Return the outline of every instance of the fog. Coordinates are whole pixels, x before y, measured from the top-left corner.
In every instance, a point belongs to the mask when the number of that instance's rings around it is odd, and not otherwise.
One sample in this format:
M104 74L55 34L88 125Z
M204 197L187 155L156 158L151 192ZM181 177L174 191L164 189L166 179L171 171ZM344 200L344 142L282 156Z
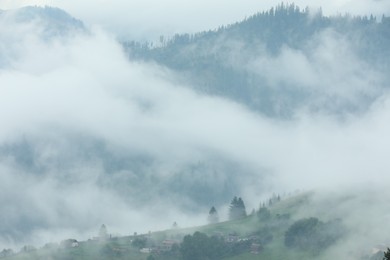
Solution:
M97 1L87 0L80 1L74 0L0 0L0 9L7 9L30 5L45 5L56 6L65 10L82 20L90 24L97 24L118 35L122 38L157 41L160 35L171 36L176 33L194 33L200 31L214 29L240 20L258 11L267 10L275 6L276 2L269 0L264 1L248 0L239 1L225 0L206 1L202 0L195 1L191 0L182 1L174 0L159 1L155 0L133 0L129 1L123 0L106 1L102 0ZM331 15L348 13L355 14L375 15L380 17L384 14L389 14L390 4L387 0L334 0L330 1L322 0L318 1L298 0L293 2L303 8L308 6L314 10L322 8L324 14Z
M0 248L20 246L27 243L42 244L70 237L85 239L97 235L100 224L105 223L111 233L129 234L169 228L175 220L181 227L205 223L209 207L199 195L203 188L212 194L204 194L210 203L219 205L222 211L234 195L242 196L249 209L257 207L262 198L273 192L286 192L298 189L340 193L344 191L356 190L372 195L374 200L388 196L383 184L390 181L388 173L390 148L390 100L381 72L370 67L349 51L348 43L330 33L324 33L320 41L308 55L287 48L276 58L260 52L243 67L237 60L235 65L243 69L257 72L271 82L296 81L304 88L314 89L318 111L309 110L310 102L294 112L291 120L269 118L232 101L195 92L178 80L179 75L154 63L145 63L128 60L112 31L90 26L87 32L82 31L46 38L41 23L20 23L12 19L0 19L0 204L1 208ZM359 106L362 92L375 100L359 112L338 116L320 110L331 99L352 100ZM354 213L358 207L368 202L359 199L350 204ZM361 224L365 220L348 216L351 226ZM340 2L333 2L328 9L339 7ZM76 2L68 1L69 8L76 8ZM9 0L2 5L15 7ZM176 30L192 29L190 25ZM331 51L338 45L336 55ZM375 6L386 2L375 1ZM372 210L378 210L382 203Z

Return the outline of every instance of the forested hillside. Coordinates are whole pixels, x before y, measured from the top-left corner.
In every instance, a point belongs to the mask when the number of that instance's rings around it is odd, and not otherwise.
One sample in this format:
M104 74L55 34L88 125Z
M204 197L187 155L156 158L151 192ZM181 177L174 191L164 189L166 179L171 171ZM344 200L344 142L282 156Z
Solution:
M384 17L340 15L336 16L323 16L321 10L301 9L294 4L286 5L282 4L267 11L256 14L236 23L213 30L198 33L193 35L183 34L165 38L161 35L159 43L124 42L123 44L131 59L154 61L179 73L182 82L203 93L227 97L269 116L290 117L299 109L308 109L312 111L324 110L333 113L359 112L366 109L379 95L380 89L390 83L388 75L390 50L390 18ZM354 92L349 96L345 96L341 88L351 88ZM365 75L360 75L362 67L369 72ZM352 57L354 63L349 63Z

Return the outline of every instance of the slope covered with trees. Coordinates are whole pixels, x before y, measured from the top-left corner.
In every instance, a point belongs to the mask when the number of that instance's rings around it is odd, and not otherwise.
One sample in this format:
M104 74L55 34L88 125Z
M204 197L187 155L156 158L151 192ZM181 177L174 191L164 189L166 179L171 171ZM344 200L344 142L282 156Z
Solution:
M307 8L302 10L294 4L286 5L282 3L275 8L254 15L239 22L213 30L192 34L180 34L168 39L161 36L159 43L124 42L123 46L131 59L156 62L177 72L183 81L202 93L225 97L241 103L268 116L289 117L304 106L313 111L324 109L333 113L358 112L370 105L377 96L374 88L387 86L390 78L382 79L381 73L386 74L389 68L390 44L390 18L384 17L340 15L331 17L323 16L321 10L311 11ZM360 66L355 72L352 64L346 64L351 70L341 71L338 79L331 79L333 71L326 72L327 66L336 68L352 56ZM349 88L353 83L368 90L357 94L356 97L347 97L330 90L339 84L344 88ZM379 73L374 79L350 82L342 77L352 77L364 67ZM324 83L313 81L305 78L324 76ZM324 58L320 55L331 55ZM310 66L314 67L314 71L309 69ZM334 52L334 57L328 52ZM356 92L360 90L355 86Z

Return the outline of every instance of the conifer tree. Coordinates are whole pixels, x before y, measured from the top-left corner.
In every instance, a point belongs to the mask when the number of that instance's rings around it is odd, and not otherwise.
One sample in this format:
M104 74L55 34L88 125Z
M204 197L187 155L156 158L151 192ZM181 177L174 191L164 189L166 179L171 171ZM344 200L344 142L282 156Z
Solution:
M178 228L178 225L176 221L175 220L173 224L172 225L173 230L174 229Z
M246 210L245 205L242 199L243 198L238 198L235 196L232 201L230 205L229 212L229 219L232 220L238 219L246 216Z
M245 205L241 197L238 200L238 201L239 217L243 217L247 216L246 211Z
M219 218L218 213L214 206L213 205L209 212L208 219L208 221L210 224L217 223L219 222Z
M390 260L390 250L389 247L385 253L384 251L384 256L383 260Z

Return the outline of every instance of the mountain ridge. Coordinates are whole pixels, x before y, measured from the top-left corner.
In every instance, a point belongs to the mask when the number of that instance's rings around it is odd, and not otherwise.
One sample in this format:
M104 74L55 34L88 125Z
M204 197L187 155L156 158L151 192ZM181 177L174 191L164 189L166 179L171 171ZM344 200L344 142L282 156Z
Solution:
M321 12L312 14L306 9L302 11L298 6L292 5L280 5L268 11L256 14L242 21L213 30L192 34L178 34L167 40L160 38L160 46L155 46L148 43L124 42L123 45L131 60L140 60L156 62L171 69L192 83L192 88L202 93L224 97L245 105L254 110L271 117L291 118L303 108L313 112L322 110L327 113L336 114L360 113L361 106L365 110L370 106L379 94L363 93L360 89L356 89L355 96L345 97L334 91L327 93L327 86L319 82L308 82L300 80L294 75L288 76L289 65L281 64L284 75L270 78L266 71L262 72L263 66L278 66L272 64L272 59L282 59L288 55L302 63L319 63L314 65L316 70L324 70L323 66L336 66L345 57L353 56L362 67L367 66L371 70L385 75L390 63L385 57L390 54L390 18L384 16L378 23L374 17L361 16L351 17L350 15L325 17ZM316 55L324 48L334 48L320 45L321 41L334 41L329 44L341 45L341 57L332 57L334 64L321 64L326 62ZM389 85L390 80L386 75L386 80L375 85ZM316 71L306 71L314 77L320 77ZM363 85L371 84L363 79L356 79ZM338 84L336 80L328 84ZM275 79L280 81L275 84L273 83ZM333 95L331 100L326 95ZM355 72L347 72L354 76ZM350 84L347 80L343 85Z

